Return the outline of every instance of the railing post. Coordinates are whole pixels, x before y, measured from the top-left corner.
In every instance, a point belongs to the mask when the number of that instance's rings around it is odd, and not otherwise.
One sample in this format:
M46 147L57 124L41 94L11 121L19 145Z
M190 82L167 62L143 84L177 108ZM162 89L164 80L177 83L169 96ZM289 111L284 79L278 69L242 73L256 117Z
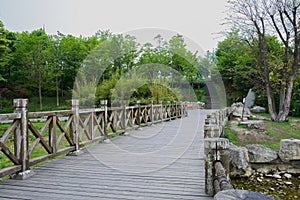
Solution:
M184 117L184 104L181 100L180 105L180 116L181 118Z
M19 179L25 179L31 176L32 175L32 171L30 171L29 164L28 143L28 111L27 109L28 99L15 99L13 100L14 108L14 112L16 113L20 113L21 115L20 123L17 127L15 131L15 145L14 143L15 154L21 165L21 171L16 174L12 176L12 178Z
M174 114L175 116L173 117L178 118L178 114L177 103L178 102L174 101Z
M214 165L215 161L221 161L225 164L228 171L229 173L229 169L227 167L228 163L227 149L229 145L229 140L224 138L206 138L204 141L204 145L205 165L205 191L207 195L213 196L214 194L214 180L215 176L214 171Z
M138 100L136 101L137 109L137 113L136 120L137 118L136 122L137 120L138 129L141 129L141 111L140 100Z
M49 125L49 144L52 149L52 153L55 154L57 152L56 139L56 128L57 116L52 116L52 119L50 124Z
M79 100L75 99L72 99L71 102L71 109L73 113L73 120L71 124L72 131L71 135L72 135L73 142L75 147L75 152L78 152L79 150Z
M108 109L107 105L108 101L106 100L101 100L100 103L104 110L104 116L103 121L104 121L103 125L104 135L104 140L108 140Z
M187 103L185 101L183 106L184 108L184 117L187 117L188 116L188 112L187 109L188 111L187 107Z
M169 118L169 121L171 119L170 108L170 101L167 101L167 108L166 106L167 117L165 118Z
M126 100L122 100L121 103L122 113L121 120L121 124L123 131L123 135L128 135L127 131L126 133L127 127L127 122L126 124L127 120L127 115L126 111L127 113L126 104Z
M162 101L159 101L160 107L159 113L160 112L159 114L161 118L161 121L162 123L164 118L163 113L163 106Z
M92 111L90 114L90 119L88 125L89 123L89 132L91 140L95 139L94 138L93 129L94 131L94 115L95 111Z
M150 125L152 126L154 122L154 111L153 102L151 99L150 104Z

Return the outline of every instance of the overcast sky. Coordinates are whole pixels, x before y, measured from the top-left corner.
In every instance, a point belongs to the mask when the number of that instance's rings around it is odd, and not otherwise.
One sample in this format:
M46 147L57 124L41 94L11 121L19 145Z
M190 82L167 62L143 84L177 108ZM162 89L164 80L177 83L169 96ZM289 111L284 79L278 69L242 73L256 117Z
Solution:
M89 36L93 35L98 30L111 30L113 33L136 32L132 30L140 30L144 28L155 28L177 32L187 37L199 45L204 51L216 48L217 44L221 39L219 33L222 29L221 23L225 16L225 9L226 0L128 0L0 0L0 20L2 20L6 28L11 31L31 31L45 26L47 34L55 34L59 31L66 34Z

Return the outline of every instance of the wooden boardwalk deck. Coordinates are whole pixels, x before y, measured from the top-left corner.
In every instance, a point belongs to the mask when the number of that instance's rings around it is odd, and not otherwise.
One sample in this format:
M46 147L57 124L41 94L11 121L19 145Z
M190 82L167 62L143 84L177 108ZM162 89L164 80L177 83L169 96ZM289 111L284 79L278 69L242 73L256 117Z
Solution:
M9 180L5 181L0 184L0 199L118 199L202 199L213 199L207 196L204 191L204 186L203 133L204 117L212 111L204 110L191 110L187 118L178 119L137 130L130 131L128 136L120 136L112 139L110 143L102 143L98 145L94 145L84 150L77 156L65 156L42 165L33 169L35 175L26 180Z

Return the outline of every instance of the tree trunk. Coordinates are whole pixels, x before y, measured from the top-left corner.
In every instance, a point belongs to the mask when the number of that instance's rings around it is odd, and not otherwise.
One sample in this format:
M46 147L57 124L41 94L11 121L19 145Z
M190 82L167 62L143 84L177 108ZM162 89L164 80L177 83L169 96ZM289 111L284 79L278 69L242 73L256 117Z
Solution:
M292 72L291 77L290 75L289 80L286 94L284 104L283 109L281 109L277 117L276 121L281 122L288 121L288 116L290 108L290 106L292 95L293 85L295 77L295 73Z
M271 117L272 122L273 121L276 121L276 114L275 105L274 98L270 84L266 84L267 97L268 103L268 107L269 113Z
M258 60L262 74L264 81L265 79L265 84L267 96L268 106L269 113L272 121L275 121L277 116L273 91L270 80L270 74L269 67L267 61L266 48L265 33L264 28L262 32L257 27L257 32L259 36L259 51Z

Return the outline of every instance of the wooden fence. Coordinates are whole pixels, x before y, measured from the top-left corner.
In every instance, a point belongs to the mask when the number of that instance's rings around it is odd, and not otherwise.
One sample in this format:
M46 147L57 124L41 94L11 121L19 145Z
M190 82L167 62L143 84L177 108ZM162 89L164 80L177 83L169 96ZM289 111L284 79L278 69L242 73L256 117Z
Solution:
M182 117L187 115L187 109L184 103L177 104L175 101L172 105L168 102L165 106L161 103L155 106L152 101L149 105L142 105L137 101L136 106L127 106L125 101L122 102L120 107L108 107L106 100L101 101L101 107L90 109L79 109L79 100L71 100L71 109L69 110L42 112L28 112L27 107L28 99L14 99L14 113L8 114L0 114L0 121L7 120L12 121L4 133L0 133L0 146L2 162L5 157L8 162L12 161L12 166L6 167L0 170L0 178L8 175L25 173L34 165L55 157L59 155L77 151L86 145L107 139L112 135L125 133L127 130ZM39 121L43 119L38 128L34 121ZM36 150L40 152L35 155Z

